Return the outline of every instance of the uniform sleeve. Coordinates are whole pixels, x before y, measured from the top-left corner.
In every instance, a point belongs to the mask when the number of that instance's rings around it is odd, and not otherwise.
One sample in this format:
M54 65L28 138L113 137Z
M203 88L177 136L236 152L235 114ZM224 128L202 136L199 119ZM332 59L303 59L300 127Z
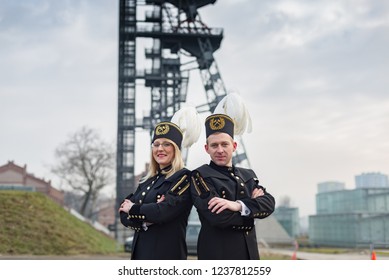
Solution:
M122 211L119 213L120 217L121 224L128 228L130 228L136 231L140 231L142 228L142 222L137 220L131 219L129 213L127 213ZM127 196L126 199L133 201L131 198L132 198L133 194L131 194Z
M207 220L207 222L213 226L223 228L229 228L235 230L242 230L246 231L252 229L254 225L254 219L251 217L247 217L241 216L241 212L234 212L229 210L225 210L218 214L211 212L208 208L208 203L211 198L216 197L220 197L217 193L211 179L203 178L198 171L193 171L191 178L191 193L193 202L199 214L200 215Z
M189 189L190 185L190 175L189 171L178 177L172 184L172 186L169 190L165 195L165 200L159 203L155 202L156 203L137 204L133 205L129 212L129 215L131 220L143 223L143 222L147 222L155 224L159 224L168 222L174 219L178 216L184 211L189 211L192 205L192 203Z
M264 195L259 197L255 198L248 197L240 199L251 211L250 216L254 218L262 219L267 217L274 212L275 206L275 200L273 196L269 193L267 191L263 186L259 185L259 180L255 177L251 177L245 184L252 190L256 188L260 188L264 191Z

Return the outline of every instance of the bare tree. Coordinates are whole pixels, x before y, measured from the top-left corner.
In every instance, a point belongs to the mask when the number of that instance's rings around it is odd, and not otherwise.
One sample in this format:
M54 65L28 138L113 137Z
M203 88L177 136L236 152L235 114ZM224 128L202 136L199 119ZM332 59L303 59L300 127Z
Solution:
M60 177L67 185L77 192L82 194L82 202L79 210L82 215L89 217L90 213L86 213L88 209L94 209L94 202L98 199L99 192L113 181L114 159L114 152L113 145L104 142L96 130L87 127L83 127L69 137L67 141L59 146L55 151L57 162L51 169L53 173Z

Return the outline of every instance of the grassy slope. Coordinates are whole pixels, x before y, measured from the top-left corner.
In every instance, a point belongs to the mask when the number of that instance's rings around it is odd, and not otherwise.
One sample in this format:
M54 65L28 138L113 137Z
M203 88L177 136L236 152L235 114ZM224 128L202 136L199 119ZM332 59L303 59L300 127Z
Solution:
M96 230L89 225L79 220L42 194L32 192L10 191L0 191L0 255L103 255L118 254L115 240ZM261 254L261 259L268 260L279 259L290 259L290 257L285 256Z
M9 191L0 191L0 254L16 254L53 255L105 254L116 253L116 241L110 237L96 230L91 226L79 220L55 203L42 194L33 192Z

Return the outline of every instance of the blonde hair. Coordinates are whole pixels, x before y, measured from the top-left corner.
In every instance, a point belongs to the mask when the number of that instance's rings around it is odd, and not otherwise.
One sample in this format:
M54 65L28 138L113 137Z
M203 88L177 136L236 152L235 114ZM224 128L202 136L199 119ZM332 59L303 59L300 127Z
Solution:
M184 162L182 158L181 151L175 143L169 139L166 140L173 145L174 149L174 157L171 163L171 168L167 171L163 171L160 173L166 175L166 178L168 178L178 171L184 168ZM155 160L153 156L153 153L151 151L150 156L151 158L148 172L140 181L141 183L152 177L156 175L160 169L158 164Z

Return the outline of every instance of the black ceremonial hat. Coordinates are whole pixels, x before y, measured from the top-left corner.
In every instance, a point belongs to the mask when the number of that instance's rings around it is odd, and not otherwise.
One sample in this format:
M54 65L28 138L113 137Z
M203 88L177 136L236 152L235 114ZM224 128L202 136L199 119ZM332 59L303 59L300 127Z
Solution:
M160 122L155 126L154 130L154 134L152 140L152 142L159 138L165 138L169 139L175 143L178 147L180 150L183 137L183 134L180 128L175 124L171 122Z
M206 130L206 136L208 139L208 136L214 133L219 132L225 133L229 134L233 139L234 133L234 122L229 116L222 114L213 114L206 118L205 122Z

